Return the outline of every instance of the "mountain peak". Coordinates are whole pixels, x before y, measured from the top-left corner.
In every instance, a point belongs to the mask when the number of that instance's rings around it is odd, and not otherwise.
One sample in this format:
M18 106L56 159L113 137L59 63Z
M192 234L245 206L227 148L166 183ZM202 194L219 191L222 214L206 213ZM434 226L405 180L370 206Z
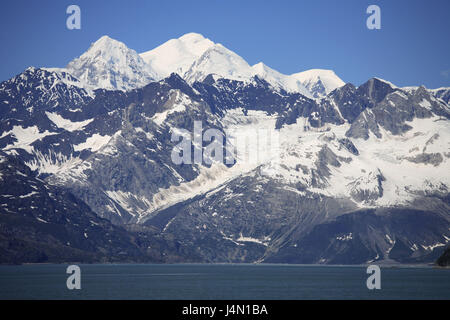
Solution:
M187 33L180 37L178 39L184 42L190 42L195 43L206 39L203 35L198 33L192 32L188 33Z
M182 76L196 60L200 58L205 51L214 45L214 42L197 33L188 33L178 38L169 40L161 45L149 51L144 52L140 54L141 57L154 71L159 79L165 78L174 72L175 72Z
M282 89L288 92L297 92L302 94L307 97L312 98L311 94L308 91L298 80L291 76L282 74L279 72L269 67L262 62L259 62L251 67L254 75L266 81L271 84L274 88L278 89Z
M95 42L91 43L90 47L88 49L83 55L92 54L98 54L100 53L104 55L111 54L112 54L111 50L131 50L122 42L118 40L112 38L106 35L103 35L103 36L96 40Z
M70 62L67 66L67 70L74 76L93 88L102 88L112 90L127 90L146 85L156 77L151 69L135 51L129 48L123 43L105 35L100 38L90 46L88 50L79 57Z
M27 71L30 72L34 72L38 70L39 69L33 66L29 66L31 67L27 67L25 70L27 73Z
M104 42L115 41L119 42L119 41L112 38L107 35L104 35L102 36L96 41L94 43L100 42Z
M257 72L263 72L269 69L272 70L271 68L270 68L262 62L259 62L255 64L251 67Z
M221 77L233 80L249 80L253 75L252 69L244 59L232 51L220 44L214 44L207 49L191 66L186 72L184 76L188 83L193 83L196 81L202 81L210 74L215 74Z
M321 69L311 69L291 75L298 80L311 92L314 97L320 97L324 96L328 94L335 89L346 84L338 77L333 70Z
M154 49L140 54L142 58L151 68L155 72L157 79L164 79L174 72L180 75L189 83L205 80L209 74L214 74L216 78L224 78L241 81L248 81L255 75L265 80L277 89L283 89L289 92L298 92L309 97L313 97L299 78L303 73L308 79L313 78L314 82L309 86L314 86L315 82L319 82L319 96L326 95L337 87L346 84L330 70L316 69L290 76L281 73L269 67L262 62L250 66L243 58L220 43L216 43L198 33L191 32L175 39L171 39Z
M294 77L300 80L304 80L319 79L328 80L326 79L332 80L336 82L337 83L335 84L340 86L345 84L336 74L333 70L325 69L310 69L308 70L293 74Z
M392 83L383 79L375 77L372 77L364 83L359 86L358 88L362 88L367 87L367 88L380 87L384 87L392 89L396 89L399 88Z
M394 89L399 88L391 82L388 81L377 77L374 77L368 81L377 81L382 82L390 86Z

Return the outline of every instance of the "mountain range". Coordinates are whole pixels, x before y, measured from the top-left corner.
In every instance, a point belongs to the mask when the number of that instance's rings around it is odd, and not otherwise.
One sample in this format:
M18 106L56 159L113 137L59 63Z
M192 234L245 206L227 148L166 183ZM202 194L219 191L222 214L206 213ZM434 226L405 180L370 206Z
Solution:
M343 81L331 70L313 69L285 76L261 62L252 66L234 52L194 32L171 40L154 49L140 54L118 41L104 35L64 68L28 68L20 74L0 84L0 263L84 261L89 262L127 261L146 262L231 262L349 264L380 263L426 263L434 261L450 242L450 106L450 88L428 89L423 86L400 88L386 80L373 78L358 86ZM171 136L182 129L192 132L197 121L202 122L203 132L212 127L226 137L247 137L259 130L280 140L276 149L265 143L250 143L243 155L247 157L256 154L261 158L255 163L236 158L231 164L217 161L176 165L171 158L176 145ZM206 145L192 145L193 152L206 150Z
M152 50L139 54L121 42L104 36L92 44L88 50L79 57L70 62L66 68L49 70L66 72L75 77L89 89L97 89L120 90L125 91L141 87L152 81L159 81L169 76L173 73L177 73L190 84L203 80L212 73L216 78L224 78L232 80L249 81L255 76L263 79L276 88L285 90L289 92L298 92L309 97L313 96L320 97L345 84L333 71L316 69L289 75L282 74L261 62L251 66L241 57L221 44L215 43L199 34L193 33L188 33L177 39L172 39Z

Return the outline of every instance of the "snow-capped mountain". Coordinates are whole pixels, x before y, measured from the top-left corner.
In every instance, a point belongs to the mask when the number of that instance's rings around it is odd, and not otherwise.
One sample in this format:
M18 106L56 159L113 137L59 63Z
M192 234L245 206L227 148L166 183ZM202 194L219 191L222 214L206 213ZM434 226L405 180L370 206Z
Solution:
M164 66L158 54L174 52L172 61L179 71L163 79L133 85L133 90L87 90L84 82L63 69L29 69L0 85L0 224L0 248L7 248L4 261L59 261L51 244L55 241L58 253L68 248L64 261L81 257L87 261L109 261L208 262L360 263L379 261L412 263L433 261L450 241L449 191L450 181L450 109L443 90L435 92L422 87L403 89L375 77L359 86L341 83L331 71L314 71L307 76L283 75L261 63L251 66L235 53L196 34L189 34L154 51L149 63L142 60L146 69L152 62ZM174 148L173 133L193 132L196 121L201 121L204 133L209 128L217 129L229 142L226 149L236 147L236 136L251 139L257 131L276 138L279 144L252 142L229 163L213 161L206 155L200 163L175 164L172 158ZM87 68L93 63L98 74L116 75L122 58L103 65L105 57L100 49L86 56ZM6 240L11 233L31 253L24 257L19 246L12 248ZM209 143L191 145L190 151L205 153ZM312 89L322 87L310 98L302 85L302 81ZM180 41L186 46L199 43L198 52L182 48ZM183 50L191 52L189 59L180 64ZM247 161L253 154L258 156L258 162ZM37 235L45 240L36 245ZM131 58L131 70L138 64Z
M343 86L345 84L332 70L314 69L309 70L293 74L292 77L297 80L315 97L323 97L325 96L335 89Z
M154 80L157 76L150 66L133 50L129 48L124 44L107 36L103 36L91 45L89 49L79 57L70 62L65 69L82 82L95 89L99 88L113 90L128 90L143 86Z
M201 57L204 52L215 45L212 41L196 33L188 33L177 39L172 39L154 49L140 54L142 58L152 69L157 75L158 80L170 76L171 73L177 73L181 76L185 74L194 62Z
M1 120L8 119L7 123L3 122L2 130L11 130L13 126L28 126L37 122L37 119L41 113L48 111L52 112L56 110L63 113L63 109L70 114L75 114L78 108L77 105L83 105L92 100L93 96L91 92L83 87L85 85L66 72L59 70L57 72L33 67L29 67L22 73L0 84L0 100L3 106L0 110ZM69 104L73 107L65 109Z
M172 73L177 73L189 83L192 84L196 81L202 81L209 75L213 75L217 78L224 78L232 80L252 81L255 76L266 81L278 90L284 90L288 92L297 92L309 97L321 98L344 83L331 70L311 70L291 75L284 75L261 62L251 66L239 55L220 44L214 42L197 33L188 33L177 39L172 39L149 51L139 54L122 43L107 36L102 37L91 45L89 49L79 57L70 62L66 68L47 68L48 71L57 72L61 74L68 73L79 81L79 85L91 92L96 89L117 90L125 91L142 87L153 81L160 80L167 77Z
M218 78L223 78L232 80L251 81L252 77L257 76L271 84L277 89L281 89L291 92L297 92L307 96L311 96L309 91L304 88L300 81L287 75L284 75L275 70L270 68L261 62L251 67L242 57L220 44L217 44L199 34L193 33L189 33L177 39L172 39L160 46L150 51L141 54L141 56L158 74L160 78L168 77L174 71L184 78L187 82L192 84L196 81L203 81L207 76L211 74Z
M260 62L252 66L252 74L255 75L271 84L275 88L284 90L288 92L295 93L295 92L300 93L307 97L312 97L311 92L306 89L303 84L299 80L292 76L284 75Z
M186 81L191 84L197 81L202 82L208 75L212 74L218 78L223 78L233 80L242 80L240 81L249 80L252 76L252 70L249 64L241 57L232 51L220 44L215 44L207 49L190 67L183 76Z

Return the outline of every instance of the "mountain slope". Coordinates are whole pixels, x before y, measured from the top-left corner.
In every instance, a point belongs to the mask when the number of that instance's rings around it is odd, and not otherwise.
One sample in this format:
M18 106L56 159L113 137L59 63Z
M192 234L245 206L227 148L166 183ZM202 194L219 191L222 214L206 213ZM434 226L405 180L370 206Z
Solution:
M446 267L450 266L450 248L447 248L443 254L437 259L436 263L437 265L442 267Z
M66 190L49 185L32 175L29 168L16 159L2 154L0 158L0 170L1 174L0 185L0 263L47 262L56 262L75 261L86 262L101 261L152 260L134 242L133 238L122 228L113 226L109 221L99 218L89 207Z
M291 76L284 75L275 70L268 67L263 63L261 62L252 66L253 71L253 75L255 75L271 84L275 88L284 90L288 92L295 93L300 93L307 97L312 97L311 93L306 89L300 81Z

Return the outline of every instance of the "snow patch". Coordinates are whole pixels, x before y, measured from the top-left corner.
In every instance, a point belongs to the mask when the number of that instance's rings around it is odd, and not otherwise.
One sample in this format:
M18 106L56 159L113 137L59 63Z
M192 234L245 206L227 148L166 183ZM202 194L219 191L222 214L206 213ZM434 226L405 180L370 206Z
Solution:
M45 112L48 118L59 128L61 128L71 132L80 130L85 129L83 128L94 120L95 119L90 119L83 121L77 122L73 122L70 120L64 118L56 113L46 112Z
M103 136L99 134L96 133L92 135L93 136L87 138L85 142L73 146L75 151L80 151L85 150L90 148L91 152L95 152L102 148L105 145L110 141L111 137L107 135Z
M24 128L20 126L14 126L13 129L7 132L3 133L0 137L1 138L11 135L18 140L12 144L7 146L3 149L4 151L16 148L24 149L29 153L33 153L33 148L31 145L34 141L40 140L47 136L57 134L46 130L44 132L40 132L39 128L37 126L33 126Z

